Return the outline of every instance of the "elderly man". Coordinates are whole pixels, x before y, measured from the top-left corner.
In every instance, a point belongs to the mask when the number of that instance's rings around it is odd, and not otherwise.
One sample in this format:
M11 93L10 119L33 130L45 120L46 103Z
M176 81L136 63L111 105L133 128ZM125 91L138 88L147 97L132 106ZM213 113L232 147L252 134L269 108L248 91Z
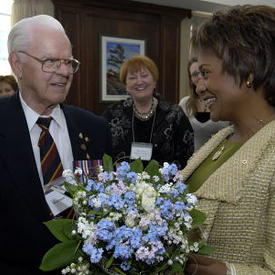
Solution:
M63 169L73 169L73 160L83 161L88 159L93 160L101 159L104 153L111 154L111 137L108 125L104 119L82 109L62 104L66 98L73 79L73 75L78 69L80 63L72 57L72 46L61 24L52 17L43 15L22 19L12 28L8 40L9 60L11 67L19 82L19 93L0 100L0 174L1 180L0 203L1 229L0 270L1 274L40 274L39 266L44 253L57 242L43 223L55 216L61 216L71 204L64 196L65 207L57 210L52 199L56 196L62 196L58 192L46 189L50 182L57 181L62 174Z

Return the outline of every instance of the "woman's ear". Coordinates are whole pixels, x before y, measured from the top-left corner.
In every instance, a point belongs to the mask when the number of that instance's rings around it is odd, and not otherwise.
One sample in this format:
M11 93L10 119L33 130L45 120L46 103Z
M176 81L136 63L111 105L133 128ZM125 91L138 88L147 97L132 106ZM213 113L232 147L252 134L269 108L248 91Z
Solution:
M22 79L22 64L20 59L17 53L17 52L14 51L9 54L9 58L8 59L12 70L15 75L16 75L17 79Z

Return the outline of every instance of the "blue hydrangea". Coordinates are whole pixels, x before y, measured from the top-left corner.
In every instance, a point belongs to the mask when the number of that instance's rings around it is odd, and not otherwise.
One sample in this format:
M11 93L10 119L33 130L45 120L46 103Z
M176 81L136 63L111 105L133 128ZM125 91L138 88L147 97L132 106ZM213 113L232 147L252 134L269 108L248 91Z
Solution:
M128 246L120 244L117 244L115 247L113 255L114 258L119 258L123 260L127 260L131 258L132 257L133 249L132 249Z
M119 210L123 208L124 206L124 201L120 195L116 194L111 194L109 198L109 205L113 207L117 210Z
M160 210L161 214L164 218L168 220L172 220L174 217L173 209L174 207L173 203L169 200L164 200L162 204L161 206L160 204Z
M127 173L130 172L130 167L129 163L124 161L125 162L121 162L117 169L116 174L117 172L117 178L120 180L122 180L126 178L127 177Z
M168 182L171 177L176 175L176 174L178 170L177 165L175 164L165 165L161 170L161 173L165 181Z
M131 266L129 262L128 264L128 261L123 261L120 266L122 270L126 271L130 270Z
M113 179L113 174L109 172L104 171L102 174L103 180L104 182L108 181L112 181Z
M97 227L96 234L97 239L102 241L109 242L113 239L114 235L114 230L115 232L116 227L114 223L114 222L108 220L104 220L104 219L97 223Z
M126 177L129 181L130 179L130 184L135 184L137 180L137 174L134 172L131 172L127 173Z
M134 205L136 202L136 193L132 191L127 191L124 195L124 200L127 205Z
M185 203L182 201L177 201L176 203L175 201L174 208L176 212L182 212L186 207Z
M102 260L102 255L104 250L101 248L96 248L90 244L84 244L82 249L86 254L90 255L90 259L91 263L96 263L100 262L101 258Z
M97 198L100 202L103 208L104 207L108 207L110 204L109 198L110 196L104 193L99 193L97 196Z

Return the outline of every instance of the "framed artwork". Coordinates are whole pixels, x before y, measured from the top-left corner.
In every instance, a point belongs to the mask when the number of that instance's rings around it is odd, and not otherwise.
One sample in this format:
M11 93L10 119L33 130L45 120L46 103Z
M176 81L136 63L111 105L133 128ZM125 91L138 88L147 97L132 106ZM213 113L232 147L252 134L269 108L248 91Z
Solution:
M124 84L120 83L119 76L120 67L124 61L131 57L135 55L145 55L145 40L134 39L117 37L109 36L105 36L101 35L101 67L100 78L101 88L101 101L116 101L124 99L128 97Z

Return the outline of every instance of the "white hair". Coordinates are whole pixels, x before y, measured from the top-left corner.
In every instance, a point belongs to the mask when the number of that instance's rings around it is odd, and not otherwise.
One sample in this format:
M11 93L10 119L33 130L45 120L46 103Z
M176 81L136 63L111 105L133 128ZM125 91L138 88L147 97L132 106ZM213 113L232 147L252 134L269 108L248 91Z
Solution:
M12 28L9 34L8 39L7 45L8 47L8 52L11 53L12 51L25 50L28 48L28 44L31 40L32 38L32 32L35 28L40 27L46 27L60 31L64 33L66 37L68 37L67 36L63 27L60 22L53 17L48 15L38 15L36 16L24 18L16 23Z

